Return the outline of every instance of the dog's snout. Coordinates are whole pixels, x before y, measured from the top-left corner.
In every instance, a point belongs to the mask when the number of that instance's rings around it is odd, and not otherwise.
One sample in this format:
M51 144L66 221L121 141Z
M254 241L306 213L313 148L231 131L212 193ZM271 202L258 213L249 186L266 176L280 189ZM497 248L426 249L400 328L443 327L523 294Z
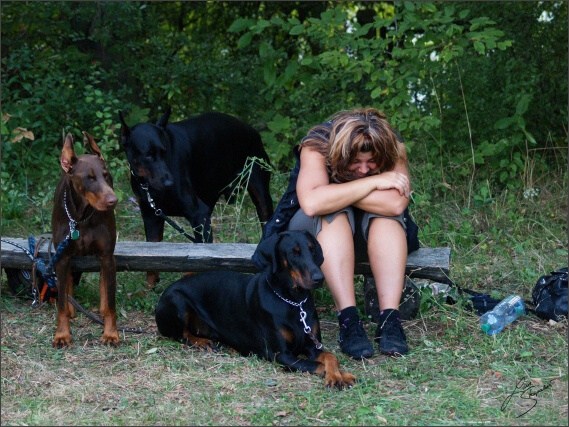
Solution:
M110 209L114 208L117 204L118 202L118 198L115 193L107 195L106 200L107 207Z
M163 168L161 174L159 174L161 177L162 185L167 188L172 186L174 185L174 181L172 177L172 175L167 167Z
M324 280L324 276L322 272L323 271L319 271L312 274L311 277L314 282L321 282Z

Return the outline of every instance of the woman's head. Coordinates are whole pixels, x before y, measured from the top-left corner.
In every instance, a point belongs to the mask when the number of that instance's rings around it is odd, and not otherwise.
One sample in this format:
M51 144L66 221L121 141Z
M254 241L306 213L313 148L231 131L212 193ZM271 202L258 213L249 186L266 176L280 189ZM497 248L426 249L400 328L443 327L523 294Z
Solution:
M327 158L332 174L332 181L343 182L353 179L353 174L349 167L356 161L360 162L364 159L368 159L368 165L375 164L376 168L369 171L368 175L376 174L393 168L399 157L398 140L397 136L384 114L373 108L362 108L353 110L340 112L333 117L329 141Z
M307 137L302 145L316 149L326 157L327 165L331 170L331 182L345 182L361 177L361 171L368 169L367 175L377 174L383 171L392 170L400 156L399 139L383 113L373 108L359 108L352 110L339 112L331 119L331 125L324 134L319 127L315 128L314 138ZM364 162L366 167L359 168L355 165Z

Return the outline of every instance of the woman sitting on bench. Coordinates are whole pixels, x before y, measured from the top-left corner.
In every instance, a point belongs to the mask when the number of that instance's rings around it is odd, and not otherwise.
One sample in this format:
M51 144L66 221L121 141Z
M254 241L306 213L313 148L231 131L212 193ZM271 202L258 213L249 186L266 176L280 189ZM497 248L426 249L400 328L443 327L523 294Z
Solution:
M274 214L264 228L263 239L283 229L293 230L306 229L316 236L323 249L324 261L321 267L338 311L340 330L339 342L342 351L355 359L374 355L374 349L364 330L357 311L354 287L354 268L356 262L369 259L377 290L380 313L375 339L381 353L392 355L406 354L408 349L398 310L403 290L407 253L418 248L416 231L411 238L405 234L410 221L407 214L411 184L408 171L406 149L398 135L388 122L384 114L373 108L362 108L337 113L331 120L312 128L294 151L298 161L290 176L289 185Z

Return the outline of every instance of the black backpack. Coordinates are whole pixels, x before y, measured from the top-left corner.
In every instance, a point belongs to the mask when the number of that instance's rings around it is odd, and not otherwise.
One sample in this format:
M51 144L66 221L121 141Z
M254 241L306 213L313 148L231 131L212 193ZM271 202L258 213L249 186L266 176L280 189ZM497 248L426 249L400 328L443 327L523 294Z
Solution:
M566 267L554 271L547 275L541 276L535 286L532 295L532 302L535 307L534 311L537 316L543 319L549 320L560 321L568 318L568 268Z

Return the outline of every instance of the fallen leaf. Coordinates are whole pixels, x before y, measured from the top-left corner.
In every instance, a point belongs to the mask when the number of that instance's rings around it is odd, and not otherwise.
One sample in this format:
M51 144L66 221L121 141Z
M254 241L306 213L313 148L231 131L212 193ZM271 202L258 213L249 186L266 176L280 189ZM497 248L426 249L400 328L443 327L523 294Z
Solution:
M29 139L33 141L35 137L34 136L33 132L27 130L27 129L19 127L13 130L14 136L11 142L13 143L18 142L25 138Z

